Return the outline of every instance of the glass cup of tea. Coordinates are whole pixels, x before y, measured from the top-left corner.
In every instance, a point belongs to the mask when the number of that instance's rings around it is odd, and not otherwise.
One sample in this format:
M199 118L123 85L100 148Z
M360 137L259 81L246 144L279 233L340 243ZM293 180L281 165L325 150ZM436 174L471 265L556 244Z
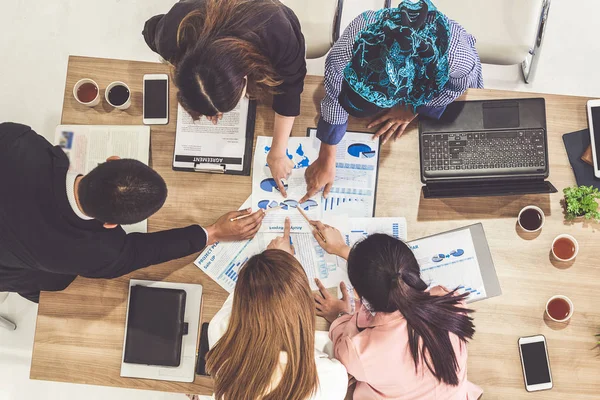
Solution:
M119 81L115 81L108 85L105 92L105 98L108 103L113 107L117 109L124 110L128 109L131 105L131 95L129 87L124 83Z
M574 306L571 300L567 297L563 295L556 295L551 297L548 301L546 305L546 313L550 319L556 322L562 323L566 322L570 319L573 314L574 310Z
M552 253L555 258L559 261L567 262L575 259L578 253L579 248L578 243L574 237L570 235L566 234L562 234L557 236L554 240L552 244Z
M529 232L536 232L542 229L545 222L545 215L542 209L536 206L532 205L528 205L522 209L519 213L518 218L518 224L524 231Z
M75 85L73 89L73 95L77 102L81 104L89 107L93 107L99 104L101 99L100 94L99 87L97 83L91 79L86 78L78 81Z

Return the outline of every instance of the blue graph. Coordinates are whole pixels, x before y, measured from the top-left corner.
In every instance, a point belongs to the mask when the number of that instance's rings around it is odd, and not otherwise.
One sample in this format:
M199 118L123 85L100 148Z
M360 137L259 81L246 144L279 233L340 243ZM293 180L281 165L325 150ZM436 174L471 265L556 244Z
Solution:
M296 169L301 168L305 168L309 166L311 161L306 155L302 146L300 143L292 155L289 150L290 149L286 149L286 154L288 158L294 162L294 168ZM270 151L271 147L266 145L264 149L266 155Z
M450 250L449 254L442 254L444 253L437 254L432 257L432 261L437 263L442 261L451 257L460 257L464 255L464 250L462 249L456 249L451 251Z
M291 208L297 208L298 204L298 202L294 200L285 200L280 204L283 210L287 210Z
M352 156L358 158L371 158L375 156L376 154L369 145L361 143L357 143L350 145L348 148L348 153Z
M275 181L273 178L268 178L263 180L260 184L261 189L267 192L278 192L279 190ZM287 190L288 186L287 184L284 184L284 188Z
M306 200L304 203L300 204L300 206L303 210L308 211L310 211L310 209L318 206L318 204L315 200L309 199L310 200Z
M238 273L240 266L244 264L248 259L249 258L247 258L243 260L243 261L235 263L235 261L229 264L225 271L224 270L224 275L230 278L234 283L237 282L238 277Z
M277 201L273 200L260 200L257 204L259 208L264 209L278 207L279 205L279 203Z

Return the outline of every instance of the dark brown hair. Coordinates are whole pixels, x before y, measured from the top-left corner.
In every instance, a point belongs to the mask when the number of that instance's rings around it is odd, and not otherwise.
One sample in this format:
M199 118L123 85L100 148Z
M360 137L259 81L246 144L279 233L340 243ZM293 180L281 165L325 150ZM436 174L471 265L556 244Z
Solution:
M257 33L274 14L280 10L281 2L273 0L207 0L200 7L187 15L178 26L178 41L179 53L174 60L174 81L179 90L178 99L184 108L193 115L211 116L230 111L236 106L242 96L247 76L247 95L251 98L263 98L268 95L276 93L276 89L280 82L270 60L263 53Z
M417 371L419 364L424 363L438 381L455 386L459 384L457 372L459 366L449 334L455 334L463 344L475 334L472 319L467 315L473 311L461 306L467 294L457 295L454 291L442 296L434 296L427 291L428 285L421 279L419 265L412 251L405 243L390 236L382 234L373 234L355 246L348 257L348 270L350 281L356 290L372 307L373 311L387 313L399 311L407 321L409 348Z
M292 255L280 250L267 250L252 257L240 270L234 293L231 317L226 332L207 355L207 370L214 378L215 398L219 400L282 400L306 400L317 390L318 380L314 355L315 315L314 302L307 277L301 265ZM275 373L280 366L280 351L287 352L288 361L278 383L272 381Z

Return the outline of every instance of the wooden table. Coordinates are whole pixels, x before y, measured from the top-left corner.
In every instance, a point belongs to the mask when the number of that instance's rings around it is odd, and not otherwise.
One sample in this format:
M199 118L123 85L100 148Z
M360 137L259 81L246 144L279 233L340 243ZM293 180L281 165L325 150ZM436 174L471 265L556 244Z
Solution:
M600 392L600 352L595 346L594 334L600 333L600 263L598 259L600 244L596 225L565 223L560 202L562 189L575 183L562 141L562 134L586 128L585 98L488 90L470 90L462 99L482 99L546 97L551 173L549 180L560 190L558 194L462 199L424 200L421 195L417 134L415 123L397 142L383 147L380 167L376 216L406 216L409 240L481 221L485 229L503 291L502 296L473 304L477 332L469 347L468 377L484 388L484 399L597 399ZM78 278L63 292L41 293L30 377L36 379L201 394L213 393L211 379L199 376L192 384L121 378L120 373L128 283L130 278L197 283L204 285L202 321L209 321L226 297L226 292L193 265L194 255L138 271L118 279L108 280ZM71 57L69 61L62 118L62 124L142 124L142 74L169 72L166 65L150 63ZM251 192L251 177L174 172L171 168L176 122L176 106L171 106L170 123L165 126L153 126L151 130L151 164L167 180L169 195L166 204L149 222L149 231L155 231L196 223L209 224L226 211L237 209ZM547 339L554 381L554 390L529 394L525 391L517 344L518 337L544 333ZM83 77L93 78L103 89L113 80L125 81L133 91L132 107L124 112L108 108L104 102L92 109L78 105L72 97L73 83ZM324 96L322 77L308 76L302 101L302 115L296 120L293 135L303 136L307 127L316 127L319 100ZM548 216L541 234L534 238L519 234L516 228L516 215L527 204L538 204ZM545 302L553 294L565 294L573 300L576 310L568 326L553 324L544 318ZM580 242L580 253L572 264L556 264L549 254L552 239L560 233L571 233ZM256 135L270 135L273 127L273 113L267 104L259 105L256 126ZM352 119L348 129L364 131L364 124ZM176 104L176 90L171 86L171 104Z

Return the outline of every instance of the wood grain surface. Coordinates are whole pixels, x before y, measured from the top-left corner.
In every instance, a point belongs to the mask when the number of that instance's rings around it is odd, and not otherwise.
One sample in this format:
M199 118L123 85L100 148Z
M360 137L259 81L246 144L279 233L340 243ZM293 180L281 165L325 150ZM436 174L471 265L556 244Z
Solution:
M483 223L503 292L502 296L474 304L476 331L475 339L469 345L468 378L485 389L483 399L597 399L600 392L600 351L595 346L594 334L600 333L600 314L598 299L600 295L600 243L597 225L580 222L573 224L564 221L561 190L576 183L562 142L562 134L586 128L586 98L489 90L471 90L462 98L468 100L536 97L546 98L551 173L549 179L559 190L558 194L460 199L424 200L421 193L416 123L397 141L382 148L376 210L376 216L405 216L408 222L408 237L412 239L478 222ZM124 378L119 377L123 342L128 282L131 278L203 284L204 288L202 321L209 321L226 298L226 292L193 265L195 255L144 269L114 280L77 278L64 292L43 292L40 300L30 378L36 379L188 393L211 394L212 380L200 376L191 384ZM224 213L238 208L251 192L251 177L176 172L171 169L176 123L176 90L170 85L170 124L151 127L151 164L165 179L169 188L169 197L164 207L149 220L149 230L154 231L195 224L208 224ZM142 75L149 73L168 73L168 66L160 64L78 57L70 57L66 80L62 124L142 124ZM525 391L517 343L519 337L543 333L547 338L555 389L530 394ZM122 80L130 86L133 94L132 107L126 111L111 109L104 101L94 109L79 105L72 97L73 84L81 78L92 78L104 89L111 81ZM316 127L318 105L324 94L322 77L309 76L306 80L300 117L296 119L293 135L304 136L308 127ZM554 294L565 294L573 300L576 310L569 324L552 324L544 316L545 302ZM546 214L546 222L540 234L528 237L517 229L516 217L520 209L527 204L539 205ZM566 264L553 261L550 254L551 241L560 233L570 233L579 241L580 251L576 261ZM259 105L255 135L272 135L273 113L269 102ZM349 130L365 131L366 121L350 120ZM319 329L328 328L321 319Z

